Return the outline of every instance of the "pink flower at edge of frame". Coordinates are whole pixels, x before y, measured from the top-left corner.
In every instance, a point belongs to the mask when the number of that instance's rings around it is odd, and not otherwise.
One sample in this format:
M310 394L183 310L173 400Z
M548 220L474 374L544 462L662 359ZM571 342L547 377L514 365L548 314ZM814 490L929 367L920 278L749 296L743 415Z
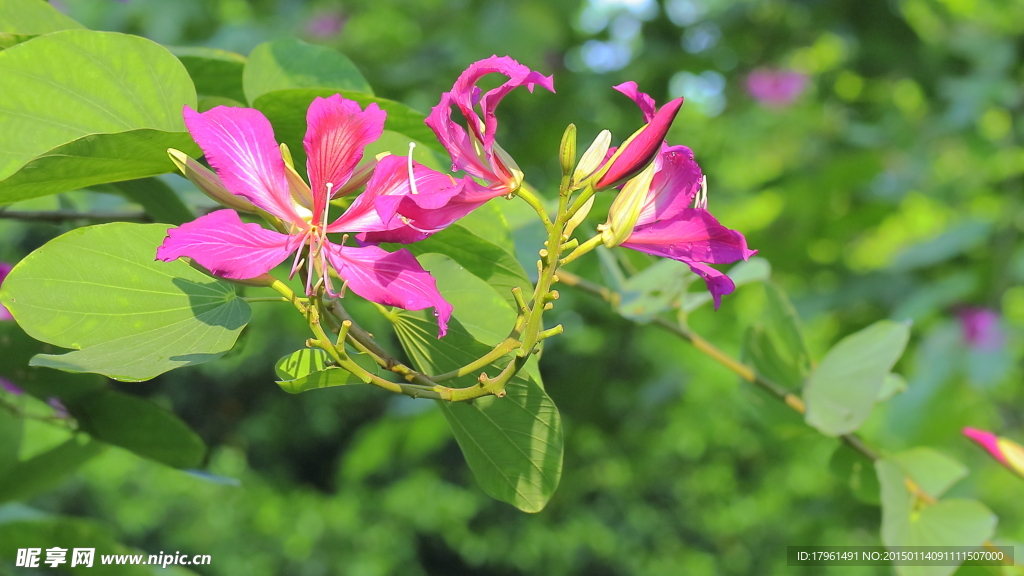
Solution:
M314 99L307 114L308 127L304 144L312 193L309 207L293 196L282 157L269 122L257 109L217 107L201 114L185 107L186 125L231 194L242 196L279 219L291 232L286 234L242 222L235 211L220 210L168 231L168 236L158 250L157 258L167 262L186 255L218 276L233 279L255 278L282 263L303 246L309 244L312 261L307 263L307 270L315 271L330 289L329 267L333 267L344 280L350 280L336 264L343 261L345 272L359 280L348 284L352 291L374 302L416 310L433 306L438 320L440 337L445 334L451 308L436 289L436 283L413 257L392 256L377 247L341 247L327 238L327 232L360 232L381 228L371 223L340 230L325 219L331 193L345 185L360 160L365 146L382 135L385 113L372 103L363 111L358 104L338 96ZM307 292L313 292L311 273L307 283ZM350 257L339 261L342 252Z

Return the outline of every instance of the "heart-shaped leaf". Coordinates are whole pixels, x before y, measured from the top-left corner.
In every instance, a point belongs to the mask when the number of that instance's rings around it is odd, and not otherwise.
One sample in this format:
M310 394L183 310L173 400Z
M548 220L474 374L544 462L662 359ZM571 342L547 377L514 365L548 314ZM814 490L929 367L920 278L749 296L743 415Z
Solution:
M54 345L77 350L63 355L37 355L31 364L73 372L93 372L128 381L144 381L172 369L216 359L230 349L251 315L248 304L237 297L232 285L206 276L181 260L168 263L155 261L155 252L165 236L167 226L113 223L74 230L54 239L22 260L3 283L0 299L30 336Z

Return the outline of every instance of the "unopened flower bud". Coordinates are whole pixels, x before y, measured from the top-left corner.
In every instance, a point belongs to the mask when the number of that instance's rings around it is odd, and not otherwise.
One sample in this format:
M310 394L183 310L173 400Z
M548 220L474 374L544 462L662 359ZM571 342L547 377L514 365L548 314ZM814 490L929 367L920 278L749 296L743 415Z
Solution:
M603 130L598 135L582 156L573 175L573 181L578 184L590 176L598 169L605 158L610 147L611 139L611 132L607 130Z
M560 161L563 178L567 178L573 173L576 160L576 155L577 141L576 134L577 130L575 125L570 123L567 127L563 134L560 146Z
M963 429L964 435L977 443L985 449L1004 466L1024 479L1024 447L1010 440L997 436L990 432L968 427Z
M658 168L658 162L651 162L642 172L626 183L610 208L608 220L601 229L603 243L609 248L617 246L626 240L632 233L647 198L648 193L655 174Z
M620 146L615 158L609 160L608 164L596 187L601 188L615 186L637 173L656 156L661 147L665 137L683 102L682 98L678 98L661 107L647 125L632 136L627 142Z
M220 204L233 209L244 212L255 213L259 211L253 204L243 197L232 194L227 190L220 178L216 173L206 168L196 160L190 157L185 153L175 149L168 149L167 152L170 158L181 172L188 179L203 193Z
M518 166L514 160L502 147L495 142L492 149L496 160L502 164L511 177L507 184L509 195L519 189L525 177L524 173Z
M569 220L566 225L564 234L567 236L571 236L574 231L586 218L589 214L594 204L595 195L591 195L590 197L581 207Z

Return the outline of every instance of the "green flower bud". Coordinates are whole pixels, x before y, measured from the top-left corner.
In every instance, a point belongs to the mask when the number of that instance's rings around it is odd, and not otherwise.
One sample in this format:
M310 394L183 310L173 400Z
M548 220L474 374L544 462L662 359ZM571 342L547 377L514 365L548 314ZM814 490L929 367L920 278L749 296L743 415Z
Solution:
M563 134L560 146L560 161L563 178L569 178L573 173L576 162L576 155L577 141L576 134L577 132L575 124L569 124Z
M218 175L184 153L175 149L168 149L167 153L172 161L182 173L189 180L203 193L220 204L239 211L254 213L259 211L253 204L243 197L232 194L226 189Z

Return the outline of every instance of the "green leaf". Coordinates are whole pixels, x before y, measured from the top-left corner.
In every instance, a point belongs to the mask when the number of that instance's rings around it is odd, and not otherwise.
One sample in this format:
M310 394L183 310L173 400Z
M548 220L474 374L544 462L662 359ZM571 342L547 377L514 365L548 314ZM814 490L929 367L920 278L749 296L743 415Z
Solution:
M155 178L121 182L112 184L111 188L131 201L141 205L148 216L156 222L178 225L196 219L195 214L167 184Z
M875 463L881 490L882 516L881 539L887 547L906 546L955 546L978 547L993 536L997 520L996 516L980 502L964 499L948 499L923 508L909 491L904 481L904 471L899 465L887 459L882 459ZM947 576L956 570L957 566L896 566L897 572L902 576Z
M514 309L516 305L512 292L512 287L519 287L523 292L525 298L529 298L532 288L524 270L513 254L473 233L458 222L426 239L412 244L406 247L416 256L433 253L449 257L475 276L485 281Z
M22 35L38 35L70 29L80 29L84 27L43 0L0 0L0 36L9 34Z
M295 39L280 39L258 45L250 54L243 73L244 94L250 104L254 104L259 97L272 91L307 88L324 88L339 91L357 92L372 96L372 89L355 65L346 56L331 48L311 44Z
M17 463L22 441L22 437L24 432L23 419L4 407L0 405L0 479Z
M192 468L200 465L206 452L206 447L202 439L183 422L173 414L144 399L111 390L105 390L99 393L85 397L67 406L69 411L78 421L82 429L94 438L126 449L140 456L177 468Z
M221 49L202 47L170 47L169 49L184 65L194 83L196 92L201 96L216 96L242 102L246 100L243 88L243 71L247 59L242 55Z
M182 133L171 133L145 129L115 134L88 136L46 152L0 183L0 205L86 187L156 175L177 170L166 154L167 148L176 148L194 156L202 154L189 135Z
M278 378L278 385L287 392L295 394L313 389L363 383L360 379L342 368L330 365L328 354L320 349L303 349L283 357L276 363L275 368ZM368 356L349 352L350 356L358 364L372 373L377 372L377 366Z
M561 476L563 445L561 421L555 405L534 378L522 371L507 386L505 398L488 397L477 399L471 403L452 403L438 402L478 483L487 494L527 512L537 512L542 510L556 489ZM491 347L474 339L457 319L452 318L447 336L437 340L435 318L421 312L400 312L394 327L404 348L419 370L430 373L440 373L458 368L486 353ZM474 384L473 376L468 376L445 383L452 386L466 386ZM501 367L493 365L485 371L495 376Z
M858 451L851 448L844 443L840 445L832 455L829 465L831 471L844 482L857 499L876 506L880 503L880 490L877 476L875 471L874 462Z
M620 293L622 297L618 308L620 315L638 322L648 322L661 313L677 306L686 293L688 286L697 279L686 264L670 259L662 259L638 273L622 281ZM605 259L614 276L618 266L616 262Z
M895 394L903 392L907 389L907 381L900 375L895 373L891 373L886 376L882 387L879 392L876 402L882 402L892 398Z
M888 460L896 464L925 492L934 498L938 499L954 484L968 474L968 469L961 463L931 448L923 447L918 447L886 457Z
M705 289L703 283L698 283L702 290L690 293L687 289L699 279L685 263L669 259L660 259L654 264L634 275L622 281L620 292L622 296L619 306L620 314L637 322L648 322L661 313L678 308L688 313L713 300L712 295ZM770 275L770 266L766 259L754 257L733 267L728 274L737 286L766 280ZM612 275L616 275L617 264L608 259L606 266Z
M828 435L839 435L854 431L866 420L884 384L884 380L901 356L909 337L909 328L907 324L883 320L843 339L832 348L812 373L806 383L803 396L807 405L806 422Z
M440 153L444 153L433 132L424 124L425 115L397 102L347 90L316 88L278 90L263 94L254 101L252 106L263 112L272 123L278 141L286 143L290 148L296 166L305 166L306 158L302 143L306 130L306 113L311 102L317 97L327 97L340 92L343 97L356 101L364 108L371 103L377 103L379 107L387 112L385 129L402 134L435 150Z
M765 258L753 257L748 260L740 262L730 269L727 275L737 287L756 282L763 282L769 280L771 273L771 266ZM690 313L705 304L714 301L711 293L705 289L697 292L686 293L682 305L683 312Z
M154 261L155 251L166 235L166 225L113 223L74 230L54 239L22 260L3 283L0 298L27 333L36 339L76 351L62 355L37 355L31 364L73 372L93 372L128 381L147 380L172 369L214 360L230 349L250 317L250 309L229 284L204 275L180 260L168 263Z
M33 495L51 489L88 460L102 451L104 444L87 440L83 437L73 438L54 448L29 459L18 463L9 469L6 475L0 477L0 502L25 499Z
M50 566L42 562L46 559L45 548L56 546L67 550L66 563L60 566L61 573L86 576L152 576L155 567L143 565L105 565L101 562L101 555L142 555L142 564L148 560L148 554L125 546L116 541L107 529L96 523L76 517L39 515L41 517L20 518L0 522L0 558L13 564L19 548L43 548L39 565L45 572ZM90 548L95 550L93 566L79 565L72 568L70 564L74 548ZM178 567L174 567L178 574L193 574Z
M796 312L786 295L780 288L769 282L765 282L764 287L767 299L765 316L763 324L755 324L748 330L743 351L744 360L750 362L759 373L778 383L790 388L797 388L805 381L810 372L810 357L803 339Z
M195 90L182 64L162 46L143 38L121 34L83 30L67 30L38 37L0 52L0 93L5 95L0 105L0 123L4 128L4 137L0 144L0 205L25 199L101 183L143 178L175 169L166 155L165 148L183 146L182 151L197 150L185 130L181 113L183 105L196 106Z

